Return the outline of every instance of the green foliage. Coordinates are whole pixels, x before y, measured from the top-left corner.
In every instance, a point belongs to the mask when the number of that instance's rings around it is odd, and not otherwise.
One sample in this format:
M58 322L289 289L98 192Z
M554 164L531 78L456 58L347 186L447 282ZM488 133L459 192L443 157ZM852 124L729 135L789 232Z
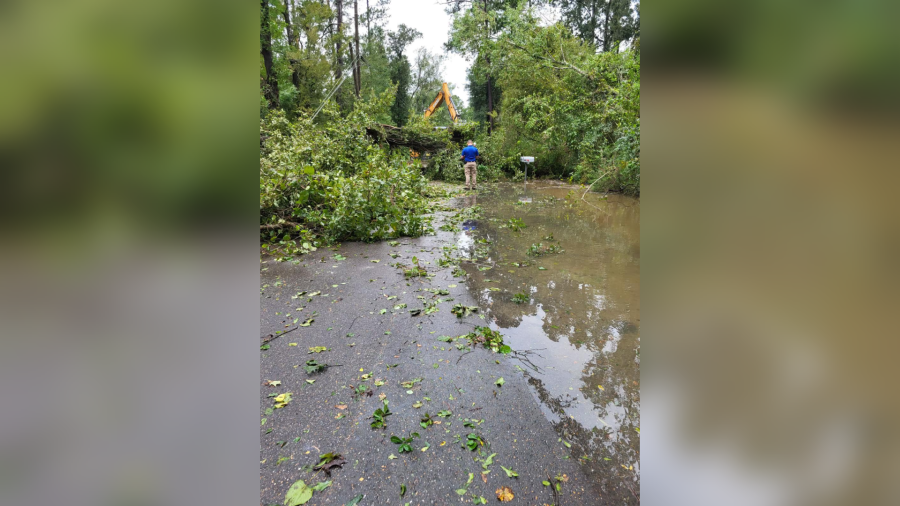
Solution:
M472 107L477 109L489 73L497 88L494 92L495 128L490 136L485 129L476 138L483 157L481 166L499 170L512 179L521 181L524 177L519 156L534 155L538 160L529 170L529 176L565 178L573 182L592 184L597 191L613 190L636 196L640 194L640 58L637 39L631 48L620 53L613 51L599 52L594 40L586 42L561 23L544 27L527 7L516 7L517 2L491 2L487 14L479 6L457 13L448 46L463 54L477 56L469 77ZM624 40L637 33L637 23L623 18L619 20L629 28L597 25L598 14L589 19L581 19L585 24L585 37L596 27L602 38L608 27L611 45L618 45L612 39ZM598 9L608 4L613 11L630 8L613 1L598 1ZM492 23L493 37L488 37L478 23L487 19ZM580 2L568 1L569 7Z
M561 253L565 251L558 245L545 245L542 243L538 243L536 244L532 244L528 250L525 255L537 257L542 256L548 254L557 253Z
M390 441L398 445L399 444L398 453L411 452L412 450L411 444L414 438L418 438L421 436L416 432L411 432L409 437L403 438L393 435L391 436Z
M503 337L499 332L483 326L477 326L474 331L465 336L473 346L481 344L485 347L490 349L494 352L498 352L503 354L507 354L511 353L511 349L509 345L504 344Z
M376 145L366 133L366 127L375 123L375 117L386 110L393 99L393 90L389 89L381 95L358 103L347 117L341 117L333 103L323 110L315 125L306 116L290 121L282 111L274 111L261 122L261 136L267 137L260 158L260 224L274 227L263 231L263 239L270 247L291 254L306 253L325 243L344 240L374 241L402 236L420 236L423 230L422 214L426 203L423 193L427 182L405 153L393 153Z
M515 303L520 304L529 302L530 298L525 292L521 292L514 294L511 300Z
M376 409L372 416L373 420L369 425L373 428L384 428L386 423L386 417L392 414L388 407L388 401L385 399L381 408Z

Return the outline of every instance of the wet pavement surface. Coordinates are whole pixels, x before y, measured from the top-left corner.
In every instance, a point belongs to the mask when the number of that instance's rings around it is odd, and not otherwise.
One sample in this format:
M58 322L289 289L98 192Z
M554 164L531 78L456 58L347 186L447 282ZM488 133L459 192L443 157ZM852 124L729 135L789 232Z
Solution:
M559 435L572 443L572 454L609 502L619 504L639 497L640 399L640 259L639 200L618 195L586 194L582 188L555 183L539 183L526 186L502 184L462 200L464 205L481 208L481 219L458 236L458 250L473 263L462 264L469 275L469 288L492 322L492 327L501 332L518 355L513 359L524 369L536 399Z
M372 244L348 243L333 249L321 249L293 262L261 261L260 334L269 346L260 353L260 504L283 504L287 489L301 478L308 486L331 479L333 485L313 495L308 504L342 505L363 494L360 504L466 504L497 501L496 490L506 485L515 495L514 504L554 504L554 493L541 482L561 478L559 504L639 504L639 406L638 203L632 199L587 197L597 208L564 200L569 188L529 188L532 203L516 204L520 186L484 185L478 195L451 199L436 210L433 235ZM481 347L471 349L461 336L484 324L501 331L514 353L502 355ZM347 462L330 477L307 470L326 452L340 453ZM384 429L370 428L372 412L382 406L382 394L392 410ZM565 252L532 257L525 252L534 243L558 244ZM400 453L390 436L405 436L418 431L410 453ZM405 278L403 271L413 266L413 256L430 276ZM457 303L481 309L460 319L450 312ZM334 366L309 375L303 367L309 359ZM484 441L474 452L460 446L471 433ZM290 392L292 400L280 409L274 408L276 396ZM519 217L528 228L501 228L512 217ZM520 304L507 299L521 290L529 297ZM437 423L424 428L419 423L428 413ZM517 472L518 478L508 477L502 466ZM541 240L552 232L556 241Z

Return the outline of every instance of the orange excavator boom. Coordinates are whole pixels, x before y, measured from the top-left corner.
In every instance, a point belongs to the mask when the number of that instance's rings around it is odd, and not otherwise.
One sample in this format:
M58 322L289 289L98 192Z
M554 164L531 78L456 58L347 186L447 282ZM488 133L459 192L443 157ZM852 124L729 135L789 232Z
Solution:
M454 103L447 83L443 83L441 90L427 109L424 114L424 117L430 117L442 103L446 103L451 117L454 123L458 122L459 115L456 107Z

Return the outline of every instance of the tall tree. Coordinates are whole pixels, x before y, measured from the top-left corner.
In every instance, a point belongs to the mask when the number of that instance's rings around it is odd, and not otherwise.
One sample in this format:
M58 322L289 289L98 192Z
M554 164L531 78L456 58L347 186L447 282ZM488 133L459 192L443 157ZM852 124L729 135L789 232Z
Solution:
M398 87L394 103L391 107L391 118L397 126L402 126L406 123L409 113L410 100L409 91L411 76L411 67L405 51L409 44L421 36L421 32L401 24L396 31L388 34L390 53L391 81Z
M448 49L476 59L470 71L469 88L477 81L483 88L485 103L483 111L484 117L489 126L489 132L493 132L497 102L497 88L494 76L496 62L491 59L496 37L505 27L507 10L513 10L525 0L453 0L448 3L448 13L453 14L454 18L449 41L445 44ZM481 94L482 90L474 90L473 94ZM471 73L478 74L474 79ZM476 103L473 97L472 105Z
M639 21L637 15L639 8L639 3L635 3L633 8L631 0L558 0L556 3L559 7L563 23L582 39L592 44L601 50L617 52L621 42L630 40L639 33Z
M355 52L356 56L354 63L353 73L356 97L360 98L361 83L360 66L359 32L358 15L358 8L357 6L358 0L354 0L354 34Z
M271 22L269 10L268 0L261 0L261 6L260 47L260 51L263 58L265 76L263 81L264 95L271 110L279 107L279 91L277 78L273 69L274 65L272 48L271 33Z
M343 29L343 0L335 0L336 25L335 42L335 46L336 66L334 71L336 80L340 80L343 69L342 47Z
M294 50L299 50L299 39L295 31L295 28L292 22L291 11L291 6L292 0L284 0L284 5L283 16L286 27L286 31L288 46L288 50L287 54L289 63L291 67L291 73L292 83L299 91L300 85L300 79L297 68L299 61L295 58L291 58L290 55Z

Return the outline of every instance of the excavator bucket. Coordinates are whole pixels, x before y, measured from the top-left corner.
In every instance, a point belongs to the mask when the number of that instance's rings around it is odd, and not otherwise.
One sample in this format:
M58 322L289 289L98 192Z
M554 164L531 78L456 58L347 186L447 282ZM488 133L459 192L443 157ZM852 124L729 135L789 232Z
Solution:
M447 83L443 83L441 89L433 101L426 110L423 117L430 117L442 103L446 103L451 117L455 124L459 118L458 110L452 100L452 96Z

